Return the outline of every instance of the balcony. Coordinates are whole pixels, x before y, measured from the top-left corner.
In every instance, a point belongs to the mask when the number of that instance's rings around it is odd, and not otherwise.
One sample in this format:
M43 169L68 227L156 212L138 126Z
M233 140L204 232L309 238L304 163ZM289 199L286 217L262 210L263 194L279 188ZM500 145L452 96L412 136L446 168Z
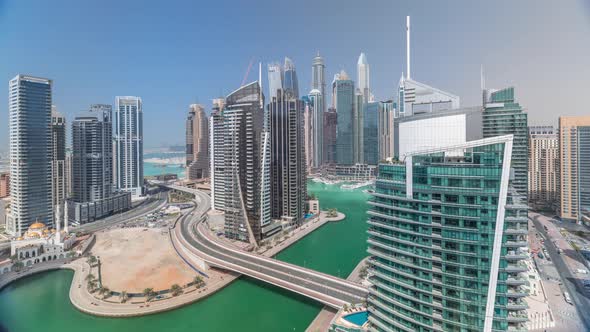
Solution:
M524 272L528 270L528 269L527 265L523 262L518 262L516 263L509 263L504 269L505 271L509 273L513 273Z
M508 303L506 306L507 310L512 311L516 311L525 310L529 308L528 304L523 300L521 299L512 300L514 299L509 299Z
M510 323L524 323L528 321L528 317L526 313L523 313L511 312L508 314L507 321Z

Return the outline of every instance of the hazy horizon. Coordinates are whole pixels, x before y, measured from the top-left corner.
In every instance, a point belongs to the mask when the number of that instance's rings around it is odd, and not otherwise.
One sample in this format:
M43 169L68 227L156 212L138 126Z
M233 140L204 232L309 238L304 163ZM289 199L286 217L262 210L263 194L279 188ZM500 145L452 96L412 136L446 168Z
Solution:
M326 83L330 84L335 73L343 69L356 81L356 62L361 51L365 53L371 68L371 89L379 101L393 98L401 74L405 69L405 16L410 14L412 23L412 78L460 96L463 106L481 105L480 82L480 65L484 67L487 88L515 86L517 101L529 112L529 125L556 125L558 115L581 115L590 113L574 97L584 95L590 76L590 12L588 2L580 0L562 3L527 1L500 1L485 5L463 1L437 3L422 1L400 4L387 1L293 1L289 2L261 1L256 5L224 0L206 4L178 1L147 5L138 1L87 3L60 1L0 1L0 43L4 46L0 74L6 88L0 98L0 151L8 151L8 81L19 73L50 78L54 81L53 104L71 121L76 113L95 103L114 103L116 95L136 95L143 99L145 148L184 144L184 122L190 103L200 102L210 111L211 99L225 95L239 87L251 59L255 62L247 81L257 80L257 62L262 60L264 83L266 89L266 64L289 56L296 64L301 95L310 91L311 60L319 50L326 63Z

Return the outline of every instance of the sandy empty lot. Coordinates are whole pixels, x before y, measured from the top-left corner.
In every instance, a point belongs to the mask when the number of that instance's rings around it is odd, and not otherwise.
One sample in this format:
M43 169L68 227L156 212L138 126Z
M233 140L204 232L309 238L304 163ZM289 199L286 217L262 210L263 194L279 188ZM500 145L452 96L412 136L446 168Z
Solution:
M92 249L93 255L99 256L102 263L101 267L103 284L115 291L140 292L149 287L155 290L168 289L173 284L183 285L192 281L196 273L179 257L173 248L166 228L153 229L149 228L126 228L97 233L96 242Z

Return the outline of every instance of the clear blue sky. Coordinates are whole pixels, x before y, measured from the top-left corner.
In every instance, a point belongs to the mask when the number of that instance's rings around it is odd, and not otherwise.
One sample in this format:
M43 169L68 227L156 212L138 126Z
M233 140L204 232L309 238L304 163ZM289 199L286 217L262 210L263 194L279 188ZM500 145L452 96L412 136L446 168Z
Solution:
M54 79L54 105L71 120L77 112L85 109L92 103L113 103L116 95L137 95L144 99L145 147L183 143L185 117L189 103L199 102L210 108L211 99L238 88L251 57L264 63L290 56L296 64L302 93L309 90L312 57L318 50L326 59L328 83L339 69L345 69L351 76L356 77L355 65L360 51L366 52L371 68L371 87L379 100L392 98L405 63L405 15L412 15L412 75L415 79L461 96L463 105L477 105L480 101L480 64L484 65L488 87L516 86L518 100L528 109L530 124L555 124L559 115L590 114L587 98L590 81L590 7L587 0L543 1L477 1L399 1L383 0L225 1L124 1L0 0L0 81L4 82L5 90L0 95L0 150L7 150L8 133L7 94L8 81L19 72ZM250 73L250 80L256 80L257 67Z

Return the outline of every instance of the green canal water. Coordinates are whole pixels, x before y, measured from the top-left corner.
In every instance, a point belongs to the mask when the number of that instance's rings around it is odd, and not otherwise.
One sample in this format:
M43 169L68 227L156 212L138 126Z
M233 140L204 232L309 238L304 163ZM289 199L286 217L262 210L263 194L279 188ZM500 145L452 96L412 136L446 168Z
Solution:
M0 294L0 331L21 332L35 331L52 332L137 331L145 332L160 331L242 331L246 332L285 331L304 331L323 306L304 297L244 276L205 300L174 311L148 316L124 319L99 318L84 314L76 310L69 301L68 294L73 272L67 271L54 271L23 279L5 288ZM342 191L336 186L309 182L308 190L319 198L323 209L334 207L348 216L345 220L327 224L278 255L279 259L341 277L347 276L362 258L366 256L366 195L361 190Z

